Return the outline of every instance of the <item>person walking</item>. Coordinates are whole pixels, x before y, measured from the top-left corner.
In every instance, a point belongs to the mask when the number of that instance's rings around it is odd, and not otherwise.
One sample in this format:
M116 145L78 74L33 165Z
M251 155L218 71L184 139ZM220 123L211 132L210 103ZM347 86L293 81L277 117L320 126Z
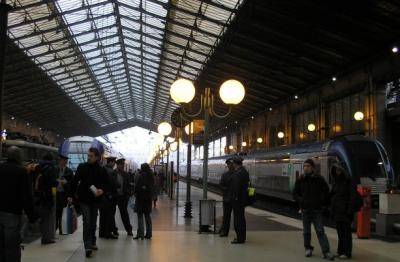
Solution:
M103 204L100 208L99 231L99 237L109 239L118 239L118 235L119 235L115 220L117 191L117 187L116 181L113 180L114 167L116 162L116 157L111 156L107 158L107 163L105 167L107 175L107 179L109 180L110 190L106 194L103 200Z
M152 199L154 187L154 178L149 164L145 163L141 165L141 170L137 179L134 193L136 198L135 207L134 211L137 213L138 221L138 228L136 237L134 237L135 240L144 238L151 239L152 237L152 223L151 219L152 203ZM146 234L144 234L144 225L143 216L146 224Z
M69 193L69 201L78 204L82 213L83 221L83 238L86 256L89 258L93 255L93 250L98 250L96 243L96 226L98 209L102 204L105 195L109 189L109 182L107 173L104 167L99 164L101 158L100 151L96 148L90 148L88 152L88 162L79 164L74 177L71 183L71 189Z
M130 179L128 173L124 171L125 163L125 159L121 158L116 161L117 169L113 172L112 177L113 183L117 187L115 200L118 207L123 224L128 236L133 236L132 229L129 216L127 207L131 193L130 183ZM115 212L112 216L115 217Z
M232 176L235 170L232 158L228 158L226 161L226 165L228 170L222 175L220 180L219 185L222 190L223 196L223 218L222 225L220 231L220 237L225 237L229 235L230 226L232 209L232 205L229 196L229 190L232 179Z
M0 184L0 261L5 262L17 262L21 261L21 223L22 211L24 211L27 216L30 223L34 223L37 218L34 209L32 190L32 184L26 170L22 165L22 157L20 149L12 145L7 151L7 161L1 164L0 165L0 173L2 177L2 180Z
M36 181L35 189L39 194L39 203L37 211L40 217L40 221L41 243L44 245L51 244L55 243L55 226L56 222L55 205L53 190L57 185L56 175L56 169L53 162L53 157L50 153L46 153L43 158L39 163L41 172Z
M234 171L232 175L232 179L228 189L228 197L230 202L232 206L234 218L234 228L236 232L237 237L230 243L235 244L241 244L245 243L246 239L246 229L245 208L247 199L249 180L249 174L243 166L243 158L236 156L232 158Z
M331 216L336 225L336 227L338 238L338 247L337 252L339 259L348 259L352 258L352 236L351 227L356 210L355 205L355 200L357 196L356 185L352 181L350 177L343 167L339 165L333 165L332 172L333 186L331 192L332 199L331 204Z
M157 204L158 196L160 195L161 189L161 180L160 175L156 172L154 172L154 182L153 199L153 207L156 208Z
M59 164L56 169L57 179L57 183L56 206L56 230L58 229L61 236L63 233L62 224L62 220L63 210L67 205L67 192L74 175L72 170L67 166L67 162L69 158L67 156L59 155Z
M324 259L334 260L334 256L330 252L330 246L324 230L323 221L323 208L327 206L329 202L329 187L323 177L315 172L315 162L311 159L307 159L303 165L304 174L299 177L295 183L293 194L294 198L299 205L302 215L305 253L305 257L312 257L314 247L311 244L311 225L313 224L321 247Z

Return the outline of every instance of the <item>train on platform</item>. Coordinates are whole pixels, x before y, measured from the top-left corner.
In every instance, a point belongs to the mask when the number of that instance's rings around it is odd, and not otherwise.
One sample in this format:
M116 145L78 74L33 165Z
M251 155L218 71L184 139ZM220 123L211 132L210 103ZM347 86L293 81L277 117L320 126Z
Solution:
M43 156L48 153L52 155L55 160L58 155L58 148L56 147L41 144L17 139L18 140L6 140L2 142L2 157L1 161L4 161L7 157L7 149L12 146L16 146L20 148L22 156L22 160L24 164L31 163L35 163L43 159Z
M243 155L245 168L249 171L251 182L259 194L284 200L293 201L292 192L296 180L302 173L304 160L310 158L315 161L317 172L321 174L330 186L332 185L331 172L335 163L340 163L345 167L355 184L359 184L371 187L373 206L378 206L379 194L385 192L387 188L394 180L394 172L385 149L379 141L359 135L348 135L333 138L325 141L306 144L301 144L294 146L285 146L269 150L260 150ZM222 174L226 171L225 160L232 155L225 155L225 156L210 158L208 166L209 170L208 181L211 184L218 184ZM203 163L201 159L192 160L192 179L201 182L202 178L202 171ZM180 174L186 178L186 163L180 166Z
M93 137L87 136L75 136L67 139L62 143L59 149L59 154L65 155L69 157L68 163L69 167L75 172L79 164L87 161L87 155L89 148L93 147L98 149L102 155L102 161L105 165L105 159L110 156L118 158L125 158L123 154L117 151L113 148ZM133 171L137 169L137 164L131 159L126 159L125 164L125 171Z

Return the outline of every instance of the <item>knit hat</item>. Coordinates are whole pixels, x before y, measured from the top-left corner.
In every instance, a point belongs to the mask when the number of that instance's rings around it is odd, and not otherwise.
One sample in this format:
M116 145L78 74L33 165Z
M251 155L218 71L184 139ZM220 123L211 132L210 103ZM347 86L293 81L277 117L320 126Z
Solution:
M315 164L313 160L312 159L308 159L303 162L306 163L312 166L313 168L315 165Z

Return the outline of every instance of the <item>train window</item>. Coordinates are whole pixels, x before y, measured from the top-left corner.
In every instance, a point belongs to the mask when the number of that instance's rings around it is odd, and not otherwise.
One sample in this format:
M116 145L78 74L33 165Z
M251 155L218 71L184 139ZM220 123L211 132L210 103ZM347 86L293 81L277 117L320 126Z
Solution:
M382 159L377 147L375 143L371 142L359 141L352 141L353 156L354 156L353 160L353 164L355 172L359 174L360 177L369 177L373 179L380 177L385 177L385 173L382 167Z

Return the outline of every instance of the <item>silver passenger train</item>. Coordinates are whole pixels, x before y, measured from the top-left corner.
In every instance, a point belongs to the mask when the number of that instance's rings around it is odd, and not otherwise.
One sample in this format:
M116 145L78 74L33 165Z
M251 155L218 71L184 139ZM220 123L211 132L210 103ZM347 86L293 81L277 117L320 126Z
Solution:
M333 184L330 176L333 164L339 162L344 166L355 183L370 186L372 190L374 204L376 207L378 194L386 191L388 185L394 181L394 173L386 152L383 146L379 141L358 135L348 135L330 139L326 141L277 148L269 150L262 150L256 151L244 156L244 166L249 172L252 185L256 187L258 193L264 195L292 201L292 192L296 179L301 175L303 167L303 163L307 158L311 158L315 161L317 171L325 178L329 185ZM225 160L228 156L209 158L209 174L208 179L209 183L216 184L218 183L222 174L226 171ZM192 179L197 180L201 180L203 163L201 159L192 160ZM186 176L186 164L183 164L180 169L181 176Z

